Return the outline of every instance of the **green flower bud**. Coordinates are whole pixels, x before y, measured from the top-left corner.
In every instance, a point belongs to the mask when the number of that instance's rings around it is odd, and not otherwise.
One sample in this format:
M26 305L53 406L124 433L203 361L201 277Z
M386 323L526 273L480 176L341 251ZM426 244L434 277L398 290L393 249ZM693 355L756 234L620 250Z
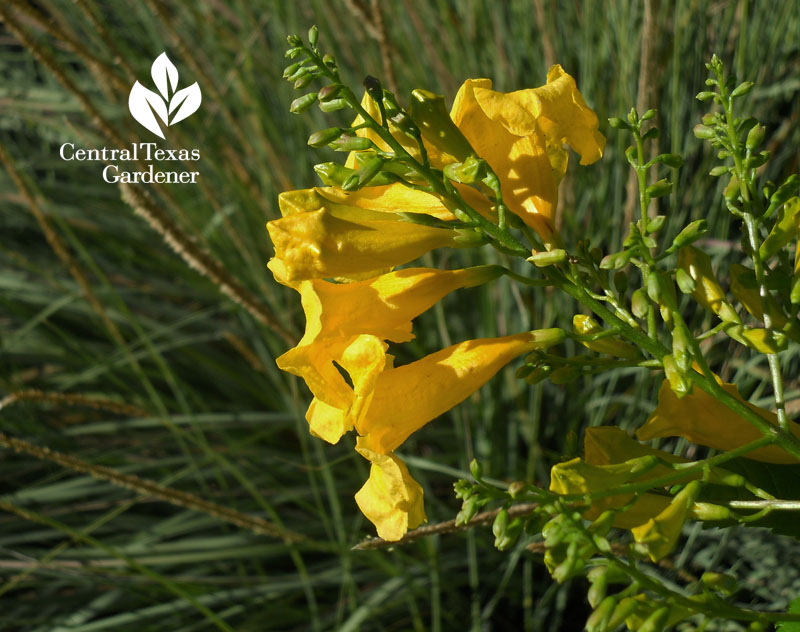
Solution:
M611 128L618 129L622 129L629 130L631 129L630 125L623 120L617 117L612 117L607 120Z
M492 532L496 539L500 539L504 536L510 520L508 512L506 508L502 508L498 513L493 521Z
M304 48L301 46L296 46L286 51L285 56L287 58L292 59L304 52Z
M709 175L714 177L718 177L726 174L730 172L731 168L727 166L721 165L715 167L710 170Z
M736 98L745 95L751 91L754 85L754 82L743 82L733 90L731 94L731 98Z
M298 35L294 34L289 34L291 35L287 35L287 42L289 46L296 47L301 45L302 41Z
M693 128L693 132L695 136L699 139L709 140L715 138L715 133L714 129L702 124L698 124Z
M644 290L640 288L633 292L631 301L632 313L638 318L646 318L650 304Z
M318 96L320 103L324 102L329 101L335 97L342 89L342 84L329 84L320 89Z
M691 508L690 515L692 519L703 521L726 521L734 519L734 515L728 507L705 502L695 502Z
M600 268L605 270L614 269L622 269L628 262L634 253L628 250L624 250L617 253L613 253L606 256L600 261L599 266Z
M653 302L657 304L661 303L662 289L657 274L651 273L646 280L646 284L645 285L648 296Z
M749 130L746 140L746 148L751 151L759 147L763 141L766 130L765 126L757 124Z
M674 252L682 247L692 243L704 235L708 229L707 221L704 219L700 219L692 222L683 229L675 238L669 249L670 252Z
M316 25L313 25L308 32L308 38L309 42L312 47L316 47L319 37L319 31Z
M477 496L471 496L464 501L462 508L458 513L456 517L456 526L463 526L469 523L477 513L479 509L479 500Z
M623 624L630 615L632 615L639 605L639 601L632 597L626 597L619 602L608 622L607 630L614 630Z
M297 114L303 113L311 107L317 99L317 93L308 93L292 101L290 108L290 112Z
M336 141L329 143L330 148L339 151L360 151L372 149L374 148L374 144L369 138L349 135L339 137Z
M527 258L527 261L532 262L537 267L545 267L562 262L566 259L566 251L562 249L553 249L555 250L538 252Z
M617 599L613 596L608 596L602 600L587 620L585 626L586 632L606 632L608 629L608 621L611 617L617 604Z
M298 63L296 68L294 72L287 77L287 80L291 82L295 82L299 80L304 77L309 76L310 70L309 68Z
M647 194L652 198L658 198L669 194L672 189L672 183L664 178L647 187L646 190Z
M320 110L327 113L337 111L349 106L346 100L342 98L338 98L318 103Z
M639 629L639 632L663 632L666 628L670 612L669 607L661 607L656 610L647 618Z
M327 129L318 131L312 134L308 139L307 144L312 147L317 148L323 147L340 137L344 132L343 128L336 127L332 127Z
M656 109L649 109L642 115L640 120L643 122L652 119L655 115L657 111Z
M473 458L471 461L469 466L471 474L476 481L482 479L483 475L483 468L481 464L478 460Z
M291 64L284 69L283 74L283 78L287 79L297 71L301 67L301 62L296 62Z
M596 608L600 602L605 599L608 585L607 578L607 574L603 573L594 578L587 592L587 599L592 608Z
M706 91L702 91L696 95L696 99L700 100L701 101L707 101L711 99L715 96L715 92Z

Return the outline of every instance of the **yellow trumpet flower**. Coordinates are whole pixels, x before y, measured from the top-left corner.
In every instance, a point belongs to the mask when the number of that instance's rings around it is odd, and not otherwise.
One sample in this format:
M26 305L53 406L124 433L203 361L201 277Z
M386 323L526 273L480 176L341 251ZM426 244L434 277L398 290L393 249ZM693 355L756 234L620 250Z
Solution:
M573 79L559 64L549 69L546 86L507 93L494 92L490 79L468 80L461 86L451 110L451 117L475 150L476 154L488 162L500 180L506 205L547 241L551 239L557 199L557 187L567 167L567 154L563 147L565 141L581 155L581 165L593 164L602 156L606 139L599 133L597 116L586 104Z
M363 445L378 453L387 454L400 446L411 434L465 399L479 388L512 359L535 349L555 344L565 338L563 330L551 329L523 333L511 336L465 341L429 355L413 363L384 371L377 380L371 402L362 419L355 421L356 429L364 438Z
M352 419L357 418L369 400L376 376L386 368L386 341L403 342L413 339L412 319L427 310L449 293L457 289L476 286L497 278L504 270L498 266L481 266L458 270L441 270L422 268L412 268L395 271L370 279L344 284L315 279L291 282L287 279L283 262L275 259L268 264L278 281L288 285L300 293L306 320L305 334L297 346L276 359L280 368L304 379L315 397L307 416L312 433L334 443L352 427ZM347 383L336 365L348 372L353 386Z
M486 160L500 180L505 204L548 242L552 240L558 185L567 168L568 155L563 146L566 142L581 155L581 165L589 165L601 159L606 140L598 130L598 117L587 105L571 76L558 64L548 71L546 86L507 93L493 91L490 79L469 79L460 87L450 112L450 118L470 144L476 156ZM463 143L454 143L452 148L443 144L441 134L422 125L424 145L432 165L439 168L463 158ZM485 216L491 216L489 200L475 189L456 183L456 188L471 206ZM393 136L412 156L419 157L419 150L415 142L389 121L389 129ZM355 132L360 136L370 138L381 150L389 150L387 144L372 130L363 127ZM380 121L380 110L366 93L361 104L376 120ZM346 165L351 168L356 165L356 152L351 152ZM354 126L364 122L360 116L354 120ZM443 206L437 212L444 213Z
M684 437L691 442L721 450L730 450L760 438L762 434L759 430L718 400L698 388L681 399L677 398L665 379L660 388L658 396L658 406L646 422L635 434L641 440L673 436ZM776 444L758 449L743 455L747 458L777 464L790 464L797 463L796 459ZM777 426L777 415L771 412L744 401L734 384L723 383L718 379L721 387L771 424ZM800 425L789 421L792 433L800 439Z
M458 232L402 221L392 214L332 202L313 189L282 193L278 198L283 218L268 222L267 227L275 249L275 258L283 264L285 277L289 281L330 277L365 278L415 259L433 249L446 246L457 247Z

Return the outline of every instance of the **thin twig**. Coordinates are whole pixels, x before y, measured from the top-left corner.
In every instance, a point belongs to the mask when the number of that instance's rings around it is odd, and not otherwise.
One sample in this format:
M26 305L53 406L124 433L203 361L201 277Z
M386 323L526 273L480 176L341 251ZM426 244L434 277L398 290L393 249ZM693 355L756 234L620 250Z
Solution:
M439 534L456 532L477 526L487 525L492 522L502 509L498 509L477 514L468 524L456 527L455 520L451 520L421 527L407 533L399 541L387 541L380 538L373 538L365 540L354 546L351 550L372 550L407 544L421 538ZM530 513L538 507L538 503L522 503L508 507L508 513L510 517L525 515Z

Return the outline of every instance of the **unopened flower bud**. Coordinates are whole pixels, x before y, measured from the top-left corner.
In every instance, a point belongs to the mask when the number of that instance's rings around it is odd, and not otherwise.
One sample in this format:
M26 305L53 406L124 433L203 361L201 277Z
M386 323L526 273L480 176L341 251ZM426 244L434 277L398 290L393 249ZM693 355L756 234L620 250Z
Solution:
M317 99L317 93L309 93L292 101L290 108L290 112L297 114L303 113L311 107Z
M311 46L314 47L317 45L319 37L319 31L317 26L313 25L308 32L308 39Z
M715 138L715 133L714 129L705 125L699 124L694 126L693 131L694 135L699 139L709 140Z
M746 138L746 148L751 151L757 149L763 141L766 130L765 125L757 124L752 128L750 130Z
M646 190L647 194L652 198L658 198L669 194L672 189L672 183L666 179L662 179L647 187Z
M375 146L369 138L359 136L345 135L330 143L330 148L339 151L361 151L371 149Z
M562 262L566 259L566 251L562 249L553 249L555 250L538 252L527 258L527 261L531 262L537 267L545 267Z
M324 102L329 101L335 97L342 89L342 84L329 84L320 89L318 96L320 102Z
M644 290L640 288L635 291L634 292L631 299L631 303L632 313L638 318L642 318L646 317L650 304Z
M319 148L324 146L340 137L344 131L342 128L336 127L332 127L327 129L318 131L312 134L309 138L307 142L308 145L315 148Z

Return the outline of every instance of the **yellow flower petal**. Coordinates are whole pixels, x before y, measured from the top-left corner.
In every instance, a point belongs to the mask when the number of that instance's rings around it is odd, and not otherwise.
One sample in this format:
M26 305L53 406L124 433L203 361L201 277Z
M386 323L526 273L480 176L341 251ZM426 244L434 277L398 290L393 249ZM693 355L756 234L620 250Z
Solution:
M466 80L459 90L451 111L451 117L480 157L487 161L501 181L504 200L509 209L523 219L525 223L549 240L553 230L552 221L557 200L557 183L548 156L545 135L538 131L525 137L520 137L511 133L500 123L489 118L480 106L475 95L476 91L492 87L489 79Z
M397 448L415 431L464 400L489 380L493 375L514 358L532 350L563 340L563 330L543 330L498 338L471 340L454 345L410 364L383 372L377 381L372 402L361 420L355 422L359 434L365 435L363 446L379 453L388 453Z
M641 440L673 436L684 437L691 442L721 450L730 450L756 440L762 436L759 430L712 396L697 388L680 400L672 391L666 379L659 390L658 406L648 420L635 434ZM777 445L772 445L747 453L744 457L771 463L782 464L798 463L796 459ZM771 412L744 401L734 384L720 383L721 387L771 424L777 426L777 415ZM789 421L792 433L800 439L800 425Z
M558 64L549 69L546 86L507 93L494 92L486 87L475 88L475 96L484 113L491 119L499 122L513 135L525 137L542 131L549 143L558 146L568 143L581 156L581 165L591 164L602 158L606 138L598 131L598 119L595 113L588 107L579 91L573 78Z
M369 401L377 375L386 368L386 339L401 343L412 339L412 319L427 310L447 294L457 289L478 285L499 277L503 270L500 266L481 266L459 270L445 270L414 268L399 270L370 279L346 284L333 283L318 279L286 282L283 263L274 259L269 265L278 280L288 284L299 292L306 317L306 331L298 345L278 358L277 363L281 369L303 378L314 395L324 407L312 403L307 418L314 433L333 443L354 424ZM316 429L314 419L321 420L322 430ZM349 383L342 377L341 368L349 375ZM338 430L330 431L331 424ZM330 421L336 415L337 422Z
M311 434L333 444L337 443L342 436L347 432L352 429L352 424L346 414L342 409L329 405L315 397L312 401L307 411L306 418L309 424L309 429Z
M360 438L355 449L371 462L370 475L368 480L354 497L363 514L376 526L378 536L387 541L396 541L401 539L409 529L415 528L426 521L423 500L423 491L420 485L411 477L405 464L393 454L379 454L364 446Z
M276 256L283 264L285 277L288 282L316 278L365 276L411 261L433 249L446 246L454 247L456 235L454 231L398 221L389 214L333 203L311 190L281 194L279 200L284 217L267 223L267 227L275 248Z

